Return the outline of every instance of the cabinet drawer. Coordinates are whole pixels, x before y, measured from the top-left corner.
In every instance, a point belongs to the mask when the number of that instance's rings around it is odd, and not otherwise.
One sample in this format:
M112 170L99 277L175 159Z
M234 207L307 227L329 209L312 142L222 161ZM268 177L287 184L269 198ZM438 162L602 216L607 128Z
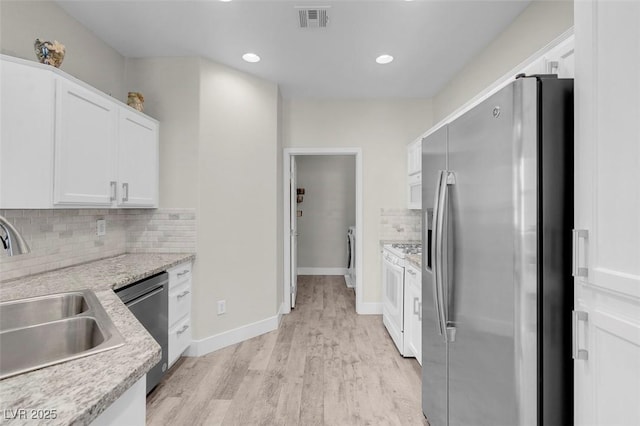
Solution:
M169 365L171 366L189 346L191 342L191 330L190 317L186 317L175 325L169 329L168 350Z
M182 318L190 313L191 309L191 283L187 281L179 285L175 286L169 290L169 307L168 322L170 327Z
M170 289L185 282L190 281L192 274L192 262L186 262L168 270L169 276L169 285Z

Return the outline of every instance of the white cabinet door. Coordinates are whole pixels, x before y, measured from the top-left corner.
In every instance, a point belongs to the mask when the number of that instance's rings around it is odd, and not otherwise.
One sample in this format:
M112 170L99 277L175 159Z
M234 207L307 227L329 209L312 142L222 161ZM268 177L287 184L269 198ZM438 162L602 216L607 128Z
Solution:
M155 121L121 107L119 116L118 137L118 205L122 207L152 207L157 206L158 198L158 125Z
M407 162L408 176L421 171L421 139L413 142L407 147Z
M192 280L192 265L190 261L174 267L167 271L169 275L169 297L168 306L169 310L168 321L169 328L168 345L168 358L169 366L173 365L191 344L191 302Z
M52 73L3 58L0 65L0 208L15 209L43 209L52 207L53 173L54 114L55 100L55 81Z
M575 381L575 424L640 424L640 348L640 78L640 2L619 2L584 0L575 3L575 98L576 116L575 139L575 228L587 230L588 235L577 243L577 266L585 269L583 275L575 278L576 299L574 309L586 312L587 334L583 334L585 321L578 321L577 344L588 352L587 359L576 359L574 363ZM612 294L616 296L616 304L609 303Z
M415 209L420 210L422 207L422 173L419 173L408 176L408 209Z
M70 81L58 77L57 82L54 179L54 204L58 206L111 206L115 193L115 161L117 105L93 92Z
M422 339L421 310L422 303L421 298L421 275L420 271L408 265L405 269L405 303L404 307L405 325L404 337L408 349L404 356L414 356L421 365L422 362L421 351L422 347L421 343Z

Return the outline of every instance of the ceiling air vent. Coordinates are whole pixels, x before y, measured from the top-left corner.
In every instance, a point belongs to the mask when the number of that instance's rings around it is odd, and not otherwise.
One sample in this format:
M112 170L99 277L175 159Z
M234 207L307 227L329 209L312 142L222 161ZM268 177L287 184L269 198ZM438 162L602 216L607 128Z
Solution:
M317 8L298 7L299 19L299 24L300 28L326 28L329 20L328 15L328 7Z

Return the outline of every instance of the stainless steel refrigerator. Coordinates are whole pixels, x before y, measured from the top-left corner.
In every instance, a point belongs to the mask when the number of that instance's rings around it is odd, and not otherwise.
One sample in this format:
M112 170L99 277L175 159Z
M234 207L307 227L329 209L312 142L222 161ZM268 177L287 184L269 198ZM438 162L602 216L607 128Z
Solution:
M519 77L515 81L423 140L422 168L423 208L423 322L422 326L423 386L423 412L432 426L452 425L572 425L571 307L573 303L571 269L571 234L573 219L573 81L552 76Z

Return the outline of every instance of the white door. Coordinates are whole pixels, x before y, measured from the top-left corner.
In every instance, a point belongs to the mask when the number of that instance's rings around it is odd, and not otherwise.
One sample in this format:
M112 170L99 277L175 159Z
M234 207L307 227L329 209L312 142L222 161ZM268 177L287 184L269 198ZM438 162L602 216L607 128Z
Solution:
M576 108L575 147L575 228L587 231L576 236L575 309L574 325L575 425L599 424L640 425L640 300L640 78L640 1L615 2L592 0L575 1L575 104Z
M57 83L55 131L54 176L54 205L97 206L110 206L114 200L115 180L115 158L117 115L117 105L93 92L67 80L58 79Z
M158 183L158 127L157 122L120 107L118 135L118 204L122 206L143 207L152 207L157 205Z
M291 268L290 273L291 281L291 307L295 308L297 292L297 238L298 234L297 229L297 193L296 170L296 163L295 156L290 156L290 256L291 260L290 264Z

